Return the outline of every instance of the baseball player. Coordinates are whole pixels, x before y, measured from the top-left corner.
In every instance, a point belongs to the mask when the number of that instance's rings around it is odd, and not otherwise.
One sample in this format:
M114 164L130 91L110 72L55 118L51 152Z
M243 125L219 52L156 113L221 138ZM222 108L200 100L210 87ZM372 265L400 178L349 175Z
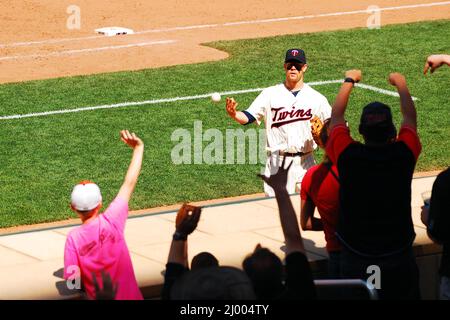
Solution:
M286 186L289 193L299 192L301 180L308 169L315 164L312 151L317 147L311 134L310 120L316 116L323 121L331 116L331 108L326 98L308 85L304 83L304 75L308 67L304 51L300 49L289 49L286 53L284 65L286 79L283 83L264 89L246 111L236 111L237 103L233 98L226 98L226 109L229 116L241 124L246 125L256 121L258 125L264 120L265 124L267 141L266 148L268 155L265 171L265 176L270 176L276 173L283 158L288 157L292 159L293 164L289 173ZM264 190L267 196L274 196L273 189L264 182Z

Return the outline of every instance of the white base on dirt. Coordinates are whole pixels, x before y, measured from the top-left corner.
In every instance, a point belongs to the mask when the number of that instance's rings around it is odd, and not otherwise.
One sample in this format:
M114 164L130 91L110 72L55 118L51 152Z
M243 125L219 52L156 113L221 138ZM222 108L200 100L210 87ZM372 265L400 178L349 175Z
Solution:
M120 27L105 27L103 28L95 29L95 32L101 34L108 36L124 35L129 34L134 34L134 31L131 29Z

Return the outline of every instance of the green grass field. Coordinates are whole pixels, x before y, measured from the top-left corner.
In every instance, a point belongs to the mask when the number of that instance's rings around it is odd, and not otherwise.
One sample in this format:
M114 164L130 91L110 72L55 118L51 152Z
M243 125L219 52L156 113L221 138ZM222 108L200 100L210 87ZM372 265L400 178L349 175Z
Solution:
M433 53L450 53L450 20L383 27L379 30L355 29L346 31L293 35L260 39L207 44L230 53L230 58L223 61L147 70L0 85L0 116L136 101L196 95L212 92L265 87L281 82L284 78L282 67L285 50L290 47L302 47L306 51L309 67L305 81L341 79L345 70L352 68L363 69L363 83L390 90L395 89L386 82L389 72L397 71L406 75L412 94L420 99L417 103L419 132L424 148L416 169L422 171L441 169L449 165L450 153L450 133L449 116L450 68L443 67L431 76L423 76L422 69L426 56ZM219 106L207 99L195 100L11 120L0 120L0 227L5 227L66 219L74 216L69 209L69 198L72 187L81 180L88 179L97 182L102 189L105 206L111 201L119 188L129 163L131 152L118 138L119 130L128 128L139 134L147 145L142 173L131 203L132 210L176 203L262 192L262 184L256 175L261 165L173 165L170 154L175 144L170 138L174 129L183 128L193 131L194 120L203 120L203 130L210 128L240 128L226 115L223 99ZM397 98L361 89L354 89L347 116L355 138L361 107L374 100L380 100L392 106L397 126L399 122L399 103ZM333 103L339 84L314 87ZM241 109L249 105L258 93L235 95ZM320 151L315 158L322 159Z

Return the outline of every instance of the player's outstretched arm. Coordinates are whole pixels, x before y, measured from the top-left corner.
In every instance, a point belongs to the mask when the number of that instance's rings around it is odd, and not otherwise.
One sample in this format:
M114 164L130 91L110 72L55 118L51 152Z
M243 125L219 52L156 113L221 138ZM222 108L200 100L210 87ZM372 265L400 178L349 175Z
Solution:
M281 165L278 169L277 173L268 177L261 175L257 175L263 180L274 190L279 210L279 214L282 228L286 244L286 248L285 255L287 256L293 252L300 252L305 253L304 244L302 239L296 214L289 195L286 189L287 175L292 163L292 161L286 169L284 169L285 161L286 157L284 157Z
M417 118L415 106L411 96L408 89L405 77L399 73L391 73L389 76L389 80L390 84L396 87L398 92L400 96L400 101L401 111L403 118L402 125L407 125L416 129L417 125Z
M431 69L430 72L433 73L438 68L445 64L449 66L450 66L450 55L444 54L438 54L434 55L431 55L428 57L424 67L424 74L427 74L428 70Z
M133 192L136 185L141 168L142 164L144 149L144 143L135 133L131 133L127 130L122 130L120 133L121 140L126 144L133 149L133 153L131 161L126 176L117 196L128 202Z
M242 112L236 110L238 103L233 99L235 98L228 98L227 96L226 101L226 110L229 116L233 119L239 123L243 125L247 124L249 120L246 115Z
M353 82L344 82L341 86L340 90L333 105L331 114L330 129L337 125L341 124L345 124L345 116L344 118L346 108L348 103L349 97L353 88ZM360 81L362 77L362 74L360 70L350 70L345 72L345 79L350 78L356 83Z

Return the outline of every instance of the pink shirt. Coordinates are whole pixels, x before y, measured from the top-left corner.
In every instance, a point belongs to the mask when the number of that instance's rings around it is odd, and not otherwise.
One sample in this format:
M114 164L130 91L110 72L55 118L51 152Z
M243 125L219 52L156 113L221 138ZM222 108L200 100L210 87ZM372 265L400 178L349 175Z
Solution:
M98 284L102 287L101 271L103 270L110 273L113 283L118 285L118 289L116 297L117 300L139 300L143 299L142 295L138 287L131 260L124 236L125 223L128 216L128 203L124 200L120 198L115 198L106 211L95 219L71 231L68 235L65 246L64 263L64 279L73 278L73 271L68 267L76 265L80 268L82 282L84 286L86 293L90 299L95 298L95 288L92 279L92 271L96 275Z

